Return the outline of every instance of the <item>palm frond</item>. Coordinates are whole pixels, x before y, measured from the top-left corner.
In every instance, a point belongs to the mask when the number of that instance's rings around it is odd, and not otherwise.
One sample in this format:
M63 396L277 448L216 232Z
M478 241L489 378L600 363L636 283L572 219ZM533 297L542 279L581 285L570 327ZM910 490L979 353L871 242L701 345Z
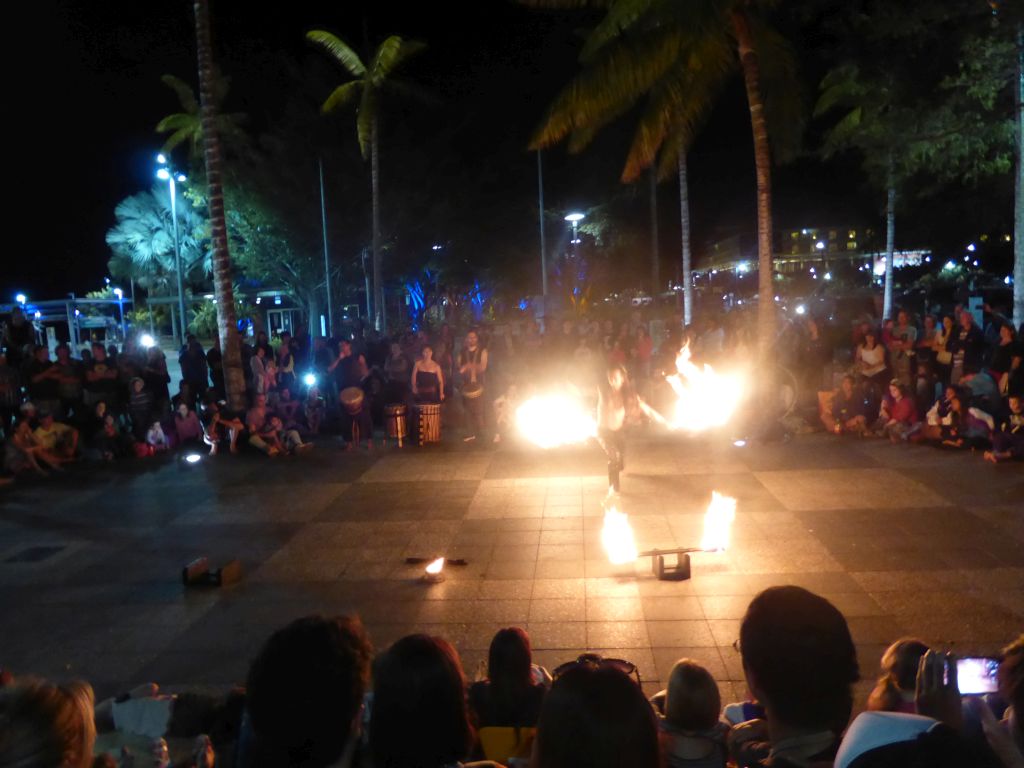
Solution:
M322 30L312 30L306 33L307 39L323 48L355 77L363 77L366 73L366 68L357 54L345 43L332 33Z
M191 127L182 127L167 138L162 147L163 152L168 153L172 152L175 148L183 143L188 142L195 144L198 137L195 129Z
M330 94L321 107L321 112L325 114L332 112L344 106L355 99L363 85L363 82L359 80L353 80L339 86Z
M175 113L164 118L158 123L155 129L158 132L162 133L184 129L193 129L200 124L198 115L186 113Z
M161 81L175 92L184 112L191 114L199 114L199 105L192 87L179 78L169 74L166 74L161 77Z
M388 77L394 71L406 60L426 49L426 44L416 41L407 41L398 36L390 36L381 43L376 52L370 72L371 78L375 86L379 87Z
M665 28L640 36L636 39L607 48L599 60L586 67L558 96L531 140L531 149L542 148L556 143L574 131L597 125L602 126L623 113L639 100L648 89L676 64L682 51L684 37L677 28Z

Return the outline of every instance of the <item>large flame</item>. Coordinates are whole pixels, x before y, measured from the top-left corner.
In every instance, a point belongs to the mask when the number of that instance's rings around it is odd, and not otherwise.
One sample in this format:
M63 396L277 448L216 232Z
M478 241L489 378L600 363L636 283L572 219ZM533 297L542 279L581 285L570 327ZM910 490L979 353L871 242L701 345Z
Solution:
M670 426L675 429L683 429L696 432L723 425L729 421L739 403L742 392L742 385L739 376L716 373L710 365L705 365L702 370L690 360L691 355L687 344L681 350L675 361L678 373L666 377L677 398L674 416L670 420Z
M721 494L713 490L711 501L705 514L704 525L704 532L700 547L703 551L721 551L728 548L730 539L731 527L735 517L736 499Z
M635 561L638 555L633 532L626 514L619 511L613 504L606 509L602 531L602 544L612 564L623 564Z
M425 570L428 575L437 575L441 573L445 564L445 557L439 557L426 566Z
M560 394L552 394L530 398L516 409L516 426L524 437L539 447L547 449L565 445L584 442L597 435L597 424L594 416L575 398Z

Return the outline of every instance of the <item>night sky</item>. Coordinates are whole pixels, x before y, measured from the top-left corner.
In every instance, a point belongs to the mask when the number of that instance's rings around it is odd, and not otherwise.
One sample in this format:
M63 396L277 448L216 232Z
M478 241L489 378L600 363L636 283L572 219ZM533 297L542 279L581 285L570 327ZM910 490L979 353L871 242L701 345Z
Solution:
M514 229L525 248L536 247L536 158L525 148L548 103L575 71L581 31L593 17L582 14L536 12L502 0L432 4L388 1L365 4L330 2L274 3L265 7L233 0L211 0L217 63L233 79L226 109L248 113L247 129L256 134L274 124L305 73L316 73L329 87L309 96L321 101L345 75L303 40L306 30L325 27L360 48L365 34L375 44L391 33L426 42L429 49L404 69L405 76L431 94L430 104L404 107L388 115L382 159L383 189L428 185L431 196L459 201L444 231L430 234L441 239L475 229L483 242ZM56 40L37 53L45 61L36 78L17 78L16 93L23 110L23 142L8 147L27 231L24 248L8 254L0 283L3 300L22 289L39 298L57 298L72 290L80 293L100 287L109 253L104 240L117 202L152 183L153 158L162 141L153 128L163 116L179 110L174 96L158 79L166 72L196 83L191 2L148 3L75 0L56 4ZM749 123L741 84L737 78L722 98L690 154L691 196L696 252L721 233L754 228L754 181ZM808 156L775 171L776 227L861 223L879 227L880 200L865 186L853 157L828 164ZM605 132L587 153L570 157L561 146L546 153L546 203L550 211L597 204L616 196L627 200L637 228L647 228L647 183L626 189L618 180L631 127L626 122ZM906 221L909 245L950 246L970 234L969 215L951 225L948 215L943 222ZM662 261L668 271L678 259L678 197L670 180L660 187ZM797 35L809 99L820 75L815 49L821 42ZM337 145L357 157L351 115L337 118ZM985 211L984 201L972 202L953 191L943 203ZM348 198L370 188L357 179L344 188ZM338 198L341 192L328 194L331 208L354 205ZM985 212L999 227L1004 214ZM346 174L363 173L356 159ZM353 231L353 245L365 233ZM548 231L554 241L564 233Z

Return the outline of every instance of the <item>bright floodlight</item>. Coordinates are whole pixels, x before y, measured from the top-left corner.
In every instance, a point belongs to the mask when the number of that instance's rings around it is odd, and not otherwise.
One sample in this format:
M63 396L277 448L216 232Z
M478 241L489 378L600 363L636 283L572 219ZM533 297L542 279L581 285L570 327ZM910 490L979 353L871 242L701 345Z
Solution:
M733 442L734 447L745 447L746 445L746 440L740 439L738 439Z
M158 169L156 174L158 179L164 181L168 181L171 177L169 171L165 168Z
M943 268L947 270L951 270L955 269L956 265L954 261L950 260L951 261L947 261Z
M824 275L824 279L827 280L831 280L832 278L831 274L830 272L826 272Z
M971 243L967 246L967 250L970 252L974 252L976 249L975 243Z
M819 241L815 244L815 248L818 250L824 250L826 246L824 242L825 241Z
M577 212L573 212L565 216L564 220L571 223L577 223L585 218L585 214Z
M17 303L23 305L26 303L27 299L26 295L22 293L18 293L15 298Z
M180 173L178 174L177 175L176 179L179 183L183 183L186 182L187 178L184 174Z
M796 314L800 315L804 315L806 312L806 308L805 306L801 304L802 305L798 305L795 309Z
M162 165L166 164L167 162L167 158L163 153L159 153L156 157L157 162Z
M42 315L41 311L37 310L34 314L34 318L37 319L41 319Z
M312 387L316 385L317 381L317 377L312 373L307 373L303 378L304 383L308 387Z
M200 462L201 458L200 454L195 453L191 453L185 456L185 461L190 464L194 464Z
M117 297L119 300L123 298L123 290L119 288L115 288L114 287L113 292Z
M1004 281L1003 281L1005 285L1010 285L1012 281L1011 277L1008 274L1004 279Z
M140 338L140 343L142 347L148 349L153 347L157 344L153 336L149 334L142 334Z

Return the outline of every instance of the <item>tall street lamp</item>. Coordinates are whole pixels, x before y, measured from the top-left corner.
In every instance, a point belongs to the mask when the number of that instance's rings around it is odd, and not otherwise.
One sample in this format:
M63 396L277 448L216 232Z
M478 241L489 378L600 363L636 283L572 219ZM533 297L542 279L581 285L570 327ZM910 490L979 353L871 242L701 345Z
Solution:
M175 171L169 167L167 156L160 152L156 158L159 165L156 175L158 179L168 182L171 206L173 232L175 251L175 265L177 280L180 343L183 345L186 337L186 323L180 245L178 230L176 210L176 183L183 183L188 179L185 175Z
M564 220L572 224L573 237L571 242L574 247L573 248L574 255L578 255L578 245L580 242L578 235L578 228L579 222L585 218L585 214L578 212L571 212L564 217Z
M122 335L122 346L126 340L126 328L123 307L123 290L120 288L114 288L113 291L118 300L120 320Z

